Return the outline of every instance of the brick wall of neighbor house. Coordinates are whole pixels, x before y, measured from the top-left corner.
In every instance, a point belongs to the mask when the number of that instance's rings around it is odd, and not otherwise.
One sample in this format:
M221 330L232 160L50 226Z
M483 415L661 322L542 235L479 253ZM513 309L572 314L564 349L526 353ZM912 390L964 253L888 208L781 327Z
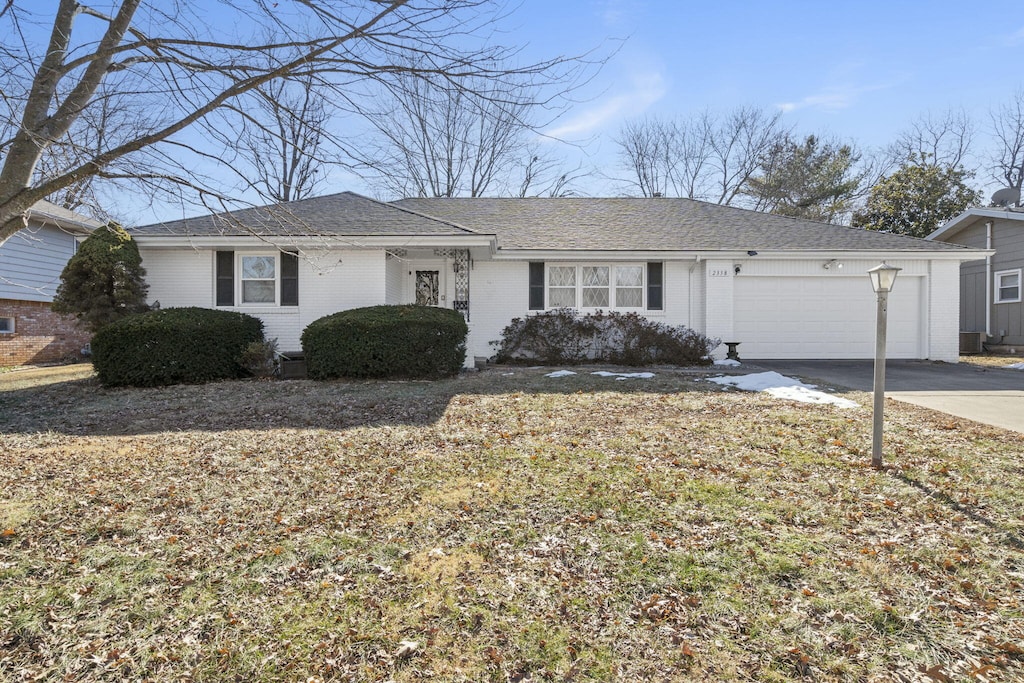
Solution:
M0 366L58 362L71 358L81 358L81 350L90 339L89 333L78 327L73 317L59 315L51 311L49 303L0 299L0 317L13 317L15 321L15 330L13 334L0 333Z

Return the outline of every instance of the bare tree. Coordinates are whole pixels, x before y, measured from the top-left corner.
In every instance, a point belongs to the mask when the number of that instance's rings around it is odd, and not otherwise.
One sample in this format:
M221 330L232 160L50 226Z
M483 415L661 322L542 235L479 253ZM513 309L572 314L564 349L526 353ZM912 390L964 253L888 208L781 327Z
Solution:
M227 0L217 3L187 3L180 0L122 0L91 4L87 1L59 0L55 11L28 0L13 0L0 13L0 84L11 134L0 140L0 242L25 226L25 212L36 201L90 177L138 182L157 189L196 192L200 197L225 199L214 180L197 169L206 161L224 161L225 150L210 143L225 143L210 114L238 105L241 97L284 79L314 74L332 84L332 100L345 111L362 114L367 95L380 88L392 88L399 77L419 79L454 90L466 89L465 83L487 83L493 93L511 86L569 83L586 65L582 60L561 57L522 66L509 66L516 51L493 43L493 23L501 18L501 9L486 0L310 0L292 3ZM36 173L42 154L65 137L86 113L115 97L128 96L140 112L131 137L105 143L85 157L40 179ZM42 23L51 27L45 44L33 39L32 27ZM271 35L269 40L252 41L249 35Z
M302 199L314 195L324 179L323 165L332 161L326 157L325 143L328 136L326 125L331 116L325 91L317 86L313 74L307 73L296 80L280 79L255 90L248 99L254 101L254 107L245 110L238 146L241 154L253 167L252 179L262 195L281 203Z
M939 114L928 113L918 117L905 129L899 135L897 139L889 148L889 161L893 167L901 166L910 159L916 159L920 163L928 163L951 168L961 168L968 164L975 133L973 122L963 109L951 109Z
M635 176L632 182L644 196L670 195L715 202L721 204L732 204L741 198L741 191L769 149L788 133L781 125L781 115L750 107L740 107L720 117L708 111L686 119L665 120L651 118L625 123L616 141L620 149L620 156Z
M990 112L991 129L996 146L993 155L991 168L993 177L1007 186L1020 190L1024 184L1024 89L1018 89L1011 100Z
M535 131L539 126L535 115L548 105L529 83L499 83L470 79L454 84L433 83L410 74L399 77L386 95L378 98L376 111L368 117L375 130L375 138L363 148L362 164L377 178L384 196L450 197L518 194L522 196L563 190L569 176L558 172L558 164L538 150Z

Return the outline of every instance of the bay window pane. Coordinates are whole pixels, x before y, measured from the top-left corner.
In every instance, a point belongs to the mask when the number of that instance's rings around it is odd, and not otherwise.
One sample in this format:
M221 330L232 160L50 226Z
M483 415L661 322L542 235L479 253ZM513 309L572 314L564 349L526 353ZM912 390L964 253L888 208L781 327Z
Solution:
M548 304L550 308L568 307L573 308L576 306L575 293L575 288L557 288L553 287L549 289L549 300Z
M609 282L609 268L605 266L586 266L582 268L582 283L584 287L591 287L608 286Z
M616 267L616 287L642 287L643 283L643 270L642 266L627 266L623 267Z
M607 287L602 288L583 288L582 293L582 306L586 308L589 307L609 307L609 291Z
M616 307L621 308L641 308L643 305L643 292L642 288L616 288Z
M549 270L549 287L575 287L576 281L576 268L573 266L552 266Z

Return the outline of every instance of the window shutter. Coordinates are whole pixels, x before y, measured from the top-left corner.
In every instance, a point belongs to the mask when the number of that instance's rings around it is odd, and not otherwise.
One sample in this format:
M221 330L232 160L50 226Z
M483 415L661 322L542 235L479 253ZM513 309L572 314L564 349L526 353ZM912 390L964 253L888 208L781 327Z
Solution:
M529 262L529 310L543 310L545 297L544 286L544 262Z
M663 262L649 262L647 266L647 310L663 310Z
M234 251L216 251L216 288L215 297L217 306L234 306Z
M281 306L298 306L299 302L298 279L298 257L297 253L281 252L281 272L280 276L281 298Z

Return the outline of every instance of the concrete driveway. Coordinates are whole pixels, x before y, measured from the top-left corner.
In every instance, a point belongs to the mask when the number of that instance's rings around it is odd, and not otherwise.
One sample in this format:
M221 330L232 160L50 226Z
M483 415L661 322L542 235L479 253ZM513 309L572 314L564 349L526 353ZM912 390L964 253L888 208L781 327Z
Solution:
M886 366L886 397L983 423L1024 433L1024 371L922 361L889 360ZM747 370L758 367L803 379L809 382L860 391L873 391L873 360L822 361L758 360L743 363Z

